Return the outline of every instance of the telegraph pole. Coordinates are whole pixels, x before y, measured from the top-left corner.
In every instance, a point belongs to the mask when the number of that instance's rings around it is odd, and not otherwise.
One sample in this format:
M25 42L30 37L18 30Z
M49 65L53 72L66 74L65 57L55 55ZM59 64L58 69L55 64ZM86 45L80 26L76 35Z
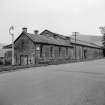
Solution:
M9 33L12 37L12 65L14 65L15 64L14 59L14 33L10 32L15 29L14 28L12 25L9 29Z
M74 50L75 55L75 59L76 61L77 57L76 51L77 53L76 48L76 37L78 33L79 32L73 32L74 37L75 36L74 40L75 38L75 52Z

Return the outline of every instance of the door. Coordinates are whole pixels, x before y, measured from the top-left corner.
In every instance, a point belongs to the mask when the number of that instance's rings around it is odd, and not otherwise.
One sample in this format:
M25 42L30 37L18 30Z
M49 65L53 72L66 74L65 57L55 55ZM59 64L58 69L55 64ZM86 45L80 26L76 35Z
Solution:
M20 64L23 65L27 65L28 63L28 56L26 55L21 55L20 58Z
M87 57L87 50L84 50L84 59L88 58Z

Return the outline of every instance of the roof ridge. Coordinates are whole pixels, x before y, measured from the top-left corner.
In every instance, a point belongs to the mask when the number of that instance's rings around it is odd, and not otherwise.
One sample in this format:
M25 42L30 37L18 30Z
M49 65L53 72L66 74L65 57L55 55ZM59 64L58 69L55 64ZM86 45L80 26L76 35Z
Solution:
M64 36L64 35L53 32L47 29L45 29L42 33L46 31L53 34L64 37L70 37L68 36ZM40 34L41 34L41 33L40 32Z
M63 39L58 40L52 37L50 38L49 36L49 38L43 35L37 34L39 35L35 35L30 33L26 33L26 34L32 41L41 43L45 43L58 45L69 46L73 46L68 43Z

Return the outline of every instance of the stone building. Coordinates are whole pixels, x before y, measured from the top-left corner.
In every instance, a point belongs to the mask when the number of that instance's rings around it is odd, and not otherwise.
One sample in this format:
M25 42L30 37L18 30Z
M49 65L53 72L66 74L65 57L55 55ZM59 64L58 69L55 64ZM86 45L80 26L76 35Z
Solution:
M102 55L102 51L103 51L101 47L97 45L84 42L84 41L77 40L75 44L75 42L74 39L72 39L69 37L54 33L48 30L46 30L39 34L37 30L32 34L31 34L27 32L27 28L23 28L22 32L19 36L14 42L15 46L15 64L18 65L33 65L39 63L52 62L65 60L82 59L92 59L97 57L101 57ZM6 45L8 46L4 46L5 49L11 48L11 45ZM8 58L8 53L7 53L5 58ZM9 57L11 57L10 55Z
M61 38L57 38L57 36L55 35L51 36L47 34L46 35L38 34L38 31L34 31L34 34L27 33L27 28L23 28L23 30L20 36L16 39L14 43L15 45L15 64L18 65L20 65L35 64L40 63L47 62L65 59L71 59L72 55L73 48L71 44L70 43L70 39L68 38L63 39ZM9 46L5 46L4 48L8 47Z
M81 40L78 40L77 38L76 43L74 39L71 39L71 44L74 48L73 53L74 51L73 56L73 58L78 59L76 60L81 59L92 59L99 58L103 57L103 50L102 46L97 45L93 43L89 43Z
M86 42L86 38L85 41L81 40L77 38L75 43L75 38L71 37L64 36L59 34L54 33L48 30L46 30L42 32L41 35L45 35L46 37L46 34L51 36L55 35L60 38L65 39L65 38L68 39L66 38L70 39L70 43L73 47L73 50L71 56L72 59L78 59L76 60L83 59L92 59L96 58L103 57L103 50L102 45L90 42Z

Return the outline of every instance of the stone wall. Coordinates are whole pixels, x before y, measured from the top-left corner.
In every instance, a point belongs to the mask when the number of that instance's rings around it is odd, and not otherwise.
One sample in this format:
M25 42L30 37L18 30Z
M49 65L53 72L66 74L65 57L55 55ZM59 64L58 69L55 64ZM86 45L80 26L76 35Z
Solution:
M21 38L18 39L18 41L16 41L15 45L17 49L15 51L15 56L16 56L15 60L17 65L22 64L24 65L24 63L27 64L25 63L30 64L34 64L35 62L35 47L34 43L30 40L29 39L26 35L22 35Z
M73 58L72 57L72 51L73 53L72 49L74 48L61 46L54 45L40 44L36 43L36 44L31 41L26 35L22 35L21 38L17 39L19 40L15 42L15 45L17 49L15 49L15 64L20 65L18 64L22 65L31 64L36 64L40 62L44 62L54 60L64 60L68 58L69 59Z
M35 43L30 39L29 38L29 37L23 34L20 38L19 37L15 43L16 48L15 51L15 64L18 65L25 65L36 64L42 62L56 61L69 60L75 59L75 44L72 44L74 48L62 46L55 45L51 45L39 43ZM89 47L90 46L76 45L76 59L80 60L81 59L91 59L96 58L103 55L102 51L103 51L102 49Z
M40 54L41 48L39 52L36 53L40 53L37 55L39 55L38 59L41 63L41 61L45 61L58 60L62 60L60 59L64 60L68 58L69 59L71 59L72 54L71 56L72 52L71 54L72 51L72 48L68 47L59 46L53 45L41 45L43 46L42 49L42 55L40 58ZM68 50L67 51L67 49L68 49Z
M100 48L95 48L87 46L81 45L76 45L76 58L77 60L82 59L92 59L96 58L104 56L103 55L102 52L104 51ZM73 52L73 59L75 59L75 44L73 44L74 49Z

